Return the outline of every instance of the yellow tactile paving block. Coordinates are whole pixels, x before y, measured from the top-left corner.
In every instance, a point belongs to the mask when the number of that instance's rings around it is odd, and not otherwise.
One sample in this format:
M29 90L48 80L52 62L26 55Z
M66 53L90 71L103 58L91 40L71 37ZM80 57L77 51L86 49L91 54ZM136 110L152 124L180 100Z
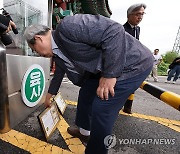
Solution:
M72 152L76 154L83 154L85 150L85 148L81 141L77 138L73 138L71 135L67 133L67 129L69 126L62 116L60 117L61 119L57 127L62 136L71 152Z
M123 115L134 117L148 120L154 121L165 126L170 128L178 132L180 132L180 121L172 120L159 117L146 115L142 114L136 113L129 114L125 113L121 110L119 113ZM69 105L75 105L76 107L77 103L78 102L73 102L73 101L66 100L66 103Z
M71 153L78 154L83 154L85 149L84 145L81 142L78 138L74 138L70 135L67 133L67 129L69 126L62 116L61 115L61 119L57 127L62 136L66 143L70 151L66 150L43 141L37 139L27 135L14 130L9 131L9 132L4 134L0 134L0 139L9 143L20 148L33 154L73 154ZM120 114L148 120L154 121L165 126L170 128L178 132L180 132L180 121L172 120L158 117L145 115L137 113L129 114L123 113L125 112L120 111ZM66 103L70 105L77 105L77 102L70 101L66 100Z
M24 150L29 152L33 154L71 154L73 153L69 151L53 145L48 143L35 138L22 133L14 130L10 130L9 132L4 134L0 134L0 139L9 143Z
M75 105L76 107L77 103L77 102L66 100L64 101L69 105Z

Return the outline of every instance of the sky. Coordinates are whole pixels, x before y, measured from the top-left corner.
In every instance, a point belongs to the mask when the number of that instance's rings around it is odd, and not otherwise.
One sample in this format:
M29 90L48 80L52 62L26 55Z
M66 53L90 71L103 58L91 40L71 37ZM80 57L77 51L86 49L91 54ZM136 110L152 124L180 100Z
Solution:
M143 18L143 19L139 25L141 29L140 34L140 38L139 40L153 52L153 50L157 48L160 49L160 54L164 54L168 51L172 51L174 44L178 31L180 24L180 0L109 0L109 5L112 12L112 14L111 19L112 19L118 22L123 25L127 20L127 11L128 7L134 4L139 3L144 3L148 6L147 7L145 11L146 13Z

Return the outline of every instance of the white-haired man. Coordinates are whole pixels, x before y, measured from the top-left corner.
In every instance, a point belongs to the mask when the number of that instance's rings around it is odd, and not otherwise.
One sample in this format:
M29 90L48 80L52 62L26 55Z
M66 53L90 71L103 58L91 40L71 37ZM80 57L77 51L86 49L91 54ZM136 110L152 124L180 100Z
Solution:
M142 20L145 13L146 5L142 3L139 3L137 4L132 5L128 8L127 13L127 22L123 25L126 32L127 32L134 37L139 40L140 31L140 27L138 25ZM124 106L123 111L126 113L131 114L133 100L134 98L134 94L133 94L131 95L130 95Z
M129 34L133 36L137 39L139 40L140 31L140 27L138 25L142 20L145 13L146 5L142 3L138 3L140 4L135 4L129 7L127 11L127 22L123 25L125 29L125 31L129 33Z

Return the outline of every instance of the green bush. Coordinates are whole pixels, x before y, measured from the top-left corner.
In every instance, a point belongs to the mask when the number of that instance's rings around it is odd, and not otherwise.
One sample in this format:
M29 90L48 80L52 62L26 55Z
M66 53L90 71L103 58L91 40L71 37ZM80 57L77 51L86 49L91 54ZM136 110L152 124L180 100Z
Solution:
M177 57L178 57L178 53L177 52L169 51L167 52L166 53L163 57L163 61L166 63L171 64L173 60Z
M177 52L169 51L163 56L162 54L163 59L162 63L158 66L158 75L163 75L161 76L166 75L167 75L167 71L169 67L169 66L175 58L179 56L179 54Z
M158 75L165 76L163 75L167 75L167 70L169 66L169 64L164 62L164 60L158 67Z

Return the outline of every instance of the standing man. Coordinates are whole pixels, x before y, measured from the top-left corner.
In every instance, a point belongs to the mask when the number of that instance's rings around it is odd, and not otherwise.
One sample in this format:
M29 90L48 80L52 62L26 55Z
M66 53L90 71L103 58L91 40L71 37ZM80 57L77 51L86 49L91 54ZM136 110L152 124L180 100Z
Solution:
M84 135L80 132L80 127L90 132L90 136L85 150L85 154L107 154L108 151L107 146L104 141L105 138L112 133L112 129L115 121L118 116L120 110L123 106L129 95L137 89L149 74L152 68L153 62L153 58L149 49L148 49L137 40L125 32L123 26L116 22L100 15L77 14L73 16L67 16L60 22L55 31L51 31L48 27L41 25L32 25L26 29L24 35L31 49L37 51L41 56L50 57L55 56L60 64L56 66L63 72L59 79L61 82L63 73L66 73L69 79L75 84L81 86L79 93L76 120L76 124L79 128L70 127L67 129L68 133L75 137L83 139Z
M153 54L154 60L152 72L152 76L154 80L154 82L158 82L158 75L157 71L158 67L162 61L162 57L159 53L159 49L155 49Z
M138 3L140 4L135 4L130 6L127 11L127 22L123 25L126 32L127 32L134 37L139 40L140 31L140 27L138 25L142 20L145 13L146 5L142 3ZM126 113L131 114L132 105L134 97L134 93L130 95L124 106L123 112L124 111Z

